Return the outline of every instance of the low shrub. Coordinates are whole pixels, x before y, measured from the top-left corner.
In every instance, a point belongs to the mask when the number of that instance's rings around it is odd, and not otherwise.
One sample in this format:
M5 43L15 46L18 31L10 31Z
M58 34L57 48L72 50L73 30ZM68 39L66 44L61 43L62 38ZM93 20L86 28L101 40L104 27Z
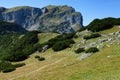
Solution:
M46 59L43 57L38 58L39 61L44 61Z
M77 54L85 51L85 49L83 48L77 48L79 49L75 50L75 54L76 52Z
M84 36L83 38L87 40L90 39L100 37L101 35L97 33L93 33L95 34L92 34L88 36Z
M10 63L11 62L5 61L1 61L0 64L0 73L2 71L4 73L10 72L14 70L15 70L15 66Z
M14 65L16 68L21 67L25 65L25 63L16 63L18 64L14 64Z
M54 51L58 51L66 49L66 48L71 46L69 45L74 43L74 41L72 40L66 40L64 41L60 41L54 44L52 48Z
M40 58L40 56L38 55L36 55L35 58Z
M94 47L92 47L90 48L84 52L88 53L94 53L99 51L98 48Z
M15 68L13 67L7 67L9 68L5 68L1 71L4 73L10 72L15 70Z
M55 51L59 51L64 49L71 46L69 45L75 42L72 40L72 37L73 39L76 33L71 33L69 34L63 34L56 36L56 37L49 40L48 41L41 44L37 44L35 45L38 51L41 52L44 46L46 45L50 46L47 48L51 48Z

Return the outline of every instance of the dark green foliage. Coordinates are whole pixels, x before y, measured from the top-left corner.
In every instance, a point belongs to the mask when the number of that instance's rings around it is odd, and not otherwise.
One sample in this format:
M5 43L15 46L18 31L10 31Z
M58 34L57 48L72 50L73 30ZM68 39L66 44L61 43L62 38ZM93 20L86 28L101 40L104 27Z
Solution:
M13 71L17 68L25 65L25 63L21 63L15 64L14 65L7 61L1 61L0 64L0 72L1 72L5 73Z
M87 27L87 29L93 31L93 32L105 30L111 28L115 25L120 25L120 18L113 18L109 17L109 18L100 19L96 19L91 22Z
M41 52L43 47L46 45L48 45L50 49L51 48L51 46L54 51L59 51L64 49L71 46L69 45L75 42L71 39L74 38L75 34L76 33L71 33L69 34L63 34L59 35L56 37L49 40L47 40L49 41L42 44L38 44L34 45L36 46L38 51Z
M27 31L20 26L20 25L13 23L11 23L3 21L0 20L0 34L4 35L4 34L12 32L25 33Z
M83 48L77 48L79 49L75 50L75 54L76 52L77 54L85 51L85 49Z
M39 61L44 61L46 59L43 57L38 58Z
M14 46L14 45L17 41L19 36L21 35L17 33L8 33L10 34L0 35L0 53L4 53L13 46Z
M40 56L38 55L36 55L35 58L40 58Z
M21 67L25 65L25 63L16 63L18 64L14 64L15 68Z
M90 39L100 37L101 35L97 33L92 34L87 36L82 37L87 40Z
M46 59L43 57L38 56L40 55L36 55L35 58L39 60L40 61L42 61Z
M26 31L22 29L19 25L13 23L3 22L5 21L0 21L0 52L1 54L0 59L4 60L13 61L20 61L25 59L28 58L29 55L35 51L36 51L36 47L35 49L34 44L38 42L37 33L39 32L35 31L30 32L26 33L23 37L20 37L21 33L25 33Z
M52 48L54 51L58 51L68 48L66 47L70 47L70 43L71 44L75 42L72 40L66 40L64 41L60 41L54 44Z
M11 72L15 70L15 68L11 66L12 67L5 68L1 71L4 73Z
M70 34L66 34L65 37L66 39L70 39L75 37L73 36L77 33L68 33Z
M94 53L99 51L98 48L94 47L92 47L90 48L84 52L88 53Z
M23 37L16 41L14 45L11 47L10 47L8 51L5 51L7 52L0 57L4 60L11 61L21 61L26 59L27 57L28 59L28 56L37 50L35 46L33 45L36 44L38 41L37 32L35 31L31 31L33 32L29 32L23 36Z
M15 70L15 66L10 63L11 62L4 61L0 61L0 73L1 71L5 73L8 72L10 72L14 70Z
M22 60L25 60L26 58L28 58L28 55L22 52L22 50L11 50L12 51L6 54L3 54L3 60L7 60L7 61L22 61ZM13 52L12 52L13 51Z
M62 34L54 38L49 40L46 44L50 45L48 46L53 46L56 42L63 41L65 40L74 38L75 33L71 33L69 34Z
M38 42L37 33L36 31L31 31L33 32L29 32L22 37L17 43L15 46L23 49L27 48L28 46L31 47L29 46L33 47L33 43L34 44Z

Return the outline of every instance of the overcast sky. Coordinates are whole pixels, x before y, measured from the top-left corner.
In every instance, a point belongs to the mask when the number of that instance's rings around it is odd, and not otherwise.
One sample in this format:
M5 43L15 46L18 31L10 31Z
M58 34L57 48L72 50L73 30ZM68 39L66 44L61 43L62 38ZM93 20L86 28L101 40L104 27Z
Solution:
M64 5L73 6L71 7L75 8L76 11L81 12L81 13L83 17L83 23L84 25L88 25L93 19L98 18L113 17L120 17L120 0L0 0L0 6L4 7L9 8L17 6L28 6L37 7L41 8L46 6L49 5Z

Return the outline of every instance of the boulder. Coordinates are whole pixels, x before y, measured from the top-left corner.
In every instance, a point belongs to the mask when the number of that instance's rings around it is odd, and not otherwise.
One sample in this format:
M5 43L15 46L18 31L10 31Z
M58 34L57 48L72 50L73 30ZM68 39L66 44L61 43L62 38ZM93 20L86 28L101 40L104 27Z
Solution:
M45 45L42 49L41 53L45 52L47 50L49 46L50 45Z

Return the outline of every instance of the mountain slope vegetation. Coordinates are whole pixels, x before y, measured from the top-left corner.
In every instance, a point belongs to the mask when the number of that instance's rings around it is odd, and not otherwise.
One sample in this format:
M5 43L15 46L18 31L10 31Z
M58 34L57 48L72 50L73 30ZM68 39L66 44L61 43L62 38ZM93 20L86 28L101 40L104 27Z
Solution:
M33 79L40 80L38 79L47 80L80 80L87 80L85 79L94 80L108 80L106 79L113 80L118 80L120 79L119 75L119 69L120 71L119 64L120 56L119 54L120 50L119 45L119 38L117 37L118 36L117 34L120 30L119 26L116 26L110 29L98 32L98 34L100 34L102 35L98 38L94 38L87 40L84 44L83 41L83 37L89 34L89 35L93 33L94 32L88 31L84 31L75 33L75 35L73 35L78 37L72 37L72 39L76 42L70 46L72 47L69 47L63 50L59 51L55 51L50 48L43 53L41 55L40 52L36 52L33 54L29 56L29 58L23 61L21 61L27 65L20 68L18 68L14 71L7 74L1 73L0 74L1 79L23 80ZM86 57L86 58L82 60L80 59L83 54L84 56L84 52L77 54L75 54L75 50L84 46L85 50L87 50L88 49L90 44L95 43L104 39L108 38L107 39L109 40L95 45L100 50L89 57ZM53 39L53 37L49 36L48 37L46 33L38 33L39 40L44 40L44 36L49 42L49 39ZM34 57L37 55L38 55L45 58L45 60L41 62ZM109 41L110 37L111 38L112 38L116 40L112 41ZM55 33L51 33L53 36L53 34L57 36L59 35ZM12 62L12 64L18 63L20 62ZM39 34L44 34L43 37ZM116 39L116 36L118 39ZM49 34L50 36L50 33ZM113 33L115 34L112 34ZM110 35L112 36L109 36Z
M120 78L120 66L119 68L120 62L119 64L120 58L120 31L119 22L117 23L119 20L108 18L109 19L103 19L104 22L98 21L97 23L93 21L93 24L97 25L97 27L93 25L92 26L93 30L91 30L87 27L88 30L79 31L74 33L67 34L47 33L43 33L36 31L32 31L26 32L22 27L19 31L19 29L16 30L17 26L16 27L17 24L1 21L0 28L1 28L0 41L0 68L1 74L0 72L0 77L2 80L6 79L15 80L40 80L38 79L45 80L97 80L119 80ZM104 28L109 21L113 20L112 21L110 25L112 25L113 26L106 29L107 28ZM97 30L97 29L101 25L104 26L101 30ZM86 35L89 39L85 39ZM24 66L20 68L17 68L21 66ZM10 72L6 74L5 73L5 72ZM22 33L21 29L23 29ZM100 24L99 26L98 23ZM83 50L78 50L81 49ZM76 53L77 50L77 55Z
M95 32L101 31L112 28L114 25L120 25L120 18L116 18L108 17L110 18L98 19L94 19L88 26L87 24L87 29L92 31Z

